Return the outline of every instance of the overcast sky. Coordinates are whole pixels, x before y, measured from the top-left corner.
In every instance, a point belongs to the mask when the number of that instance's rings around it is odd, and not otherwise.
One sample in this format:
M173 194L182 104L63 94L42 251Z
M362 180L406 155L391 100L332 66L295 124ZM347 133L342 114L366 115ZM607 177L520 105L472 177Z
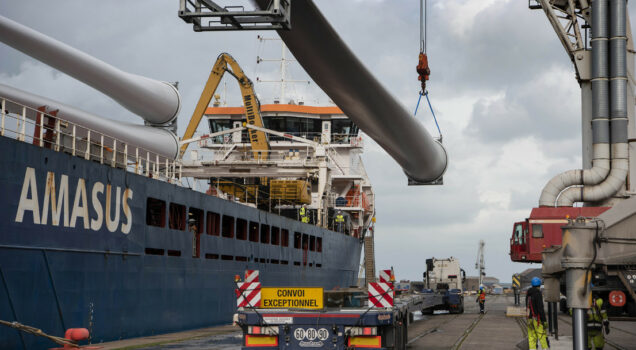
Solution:
M450 164L442 186L407 187L402 169L376 144L366 137L365 165L375 189L377 214L376 243L377 269L394 266L398 278L419 279L427 257L458 257L469 275L477 275L474 268L479 240L485 240L486 273L509 283L511 274L532 266L510 262L508 251L513 223L528 216L547 180L558 172L581 167L580 114L580 93L570 61L542 11L529 11L526 0L429 0L428 55L432 72L428 86L450 158ZM244 32L196 33L177 16L178 0L156 1L41 0L0 2L0 14L29 26L127 71L165 81L178 81L183 103L179 121L180 135L184 130L212 66L219 53L230 52L252 78L271 79L279 75L276 63L256 64L256 57L280 58L280 44L276 42L258 42L257 35L275 39L275 32ZM318 0L318 5L343 38L376 77L410 110L415 109L419 88L415 68L419 51L419 0ZM0 82L52 98L113 119L139 121L131 113L89 87L0 43ZM297 83L287 88L288 96L309 103L329 104L329 99L312 84ZM280 95L278 85L264 83L256 85L263 104ZM433 135L437 134L429 111L421 108L417 116ZM240 96L232 81L228 81L227 105L240 105ZM297 67L290 67L292 79L305 80L309 78ZM636 9L633 0L628 6L632 16Z

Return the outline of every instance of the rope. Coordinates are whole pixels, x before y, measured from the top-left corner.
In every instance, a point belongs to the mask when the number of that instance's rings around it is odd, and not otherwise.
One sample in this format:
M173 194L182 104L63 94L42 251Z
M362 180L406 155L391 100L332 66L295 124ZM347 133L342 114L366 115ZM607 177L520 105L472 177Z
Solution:
M63 338L50 335L45 333L40 329L26 325L20 323L15 321L11 322L0 320L0 324L3 325L20 330L20 331L28 333L46 338L60 345L67 345L79 348L78 344L70 340Z
M442 136L441 130L440 128L433 109L428 96L428 90L423 93L420 91L417 104L414 112L414 116L416 115L421 101L421 97L425 95L430 110L432 115L439 134L441 140Z

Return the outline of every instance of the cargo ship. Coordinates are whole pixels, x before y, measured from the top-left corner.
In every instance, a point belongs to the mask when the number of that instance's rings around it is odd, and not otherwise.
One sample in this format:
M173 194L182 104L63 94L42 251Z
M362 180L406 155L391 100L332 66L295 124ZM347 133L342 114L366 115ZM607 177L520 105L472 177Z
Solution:
M142 126L107 120L56 101L0 84L0 167L1 212L7 215L0 223L0 319L40 328L46 333L61 336L67 328L84 327L90 330L92 343L230 323L236 308L234 276L243 274L246 269L259 270L263 284L287 286L349 287L357 282L363 238L374 214L372 188L361 160L363 142L357 126L336 106L309 106L298 103L275 103L261 106L265 129L269 131L270 154L266 161L252 158L246 129L199 140L199 150L190 153L188 161L175 156L179 143L172 130L176 116L160 121L155 110ZM130 76L93 58L83 61L91 68L79 73L73 59L86 59L75 50L2 17L2 41L76 77L89 72L88 82L131 110L142 111L165 101L165 96L177 92L174 87L142 77ZM245 123L244 107L222 107L216 104L204 112L211 134ZM0 328L0 349L35 349L52 347L50 341L5 327ZM161 95L157 100L138 101L139 93L117 95L117 86L105 86L119 79L115 84L136 81L136 90ZM98 79L104 69L111 80L94 84L90 79ZM37 50L29 52L29 39L35 39ZM38 55L54 53L51 62ZM307 219L302 221L299 212L302 207Z

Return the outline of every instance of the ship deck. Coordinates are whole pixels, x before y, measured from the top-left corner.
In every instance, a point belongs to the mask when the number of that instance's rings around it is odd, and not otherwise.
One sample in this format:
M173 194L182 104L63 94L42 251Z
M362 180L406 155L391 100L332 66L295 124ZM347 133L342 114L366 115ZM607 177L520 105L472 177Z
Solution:
M409 328L409 339L408 348L434 350L464 350L485 348L497 350L517 349L516 345L525 338L525 322L522 318L506 317L506 308L513 305L513 298L509 296L488 296L485 315L479 315L477 304L472 301L473 297L469 296L465 299L466 312L457 316L443 313L430 316L415 315L415 321ZM185 332L142 338L133 339L101 344L106 350L125 349L139 349L150 350L169 349L180 350L209 349L222 349L235 350L241 348L241 336L240 329L228 325ZM632 349L636 341L636 321L614 320L611 323L611 333L607 337L606 349L617 349L621 350ZM551 350L572 349L571 326L570 319L567 315L559 314L559 339L550 336Z

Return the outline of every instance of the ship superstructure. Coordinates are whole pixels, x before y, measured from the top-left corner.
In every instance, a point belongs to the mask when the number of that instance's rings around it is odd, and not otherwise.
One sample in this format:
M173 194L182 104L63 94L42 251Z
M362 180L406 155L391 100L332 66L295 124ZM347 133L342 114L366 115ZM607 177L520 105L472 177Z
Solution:
M310 223L326 228L334 229L337 212L341 212L345 219L343 233L361 238L371 221L374 210L374 194L361 159L363 140L356 125L335 106L309 106L302 104L274 104L261 105L261 113L270 147L269 156L264 159L255 159L252 154L243 107L223 107L216 105L208 108L205 113L211 133L217 136L201 138L198 142L200 149L191 153L191 160L183 162L183 176L209 180L210 193L248 205L272 211L291 218L298 218L299 206L306 205Z

